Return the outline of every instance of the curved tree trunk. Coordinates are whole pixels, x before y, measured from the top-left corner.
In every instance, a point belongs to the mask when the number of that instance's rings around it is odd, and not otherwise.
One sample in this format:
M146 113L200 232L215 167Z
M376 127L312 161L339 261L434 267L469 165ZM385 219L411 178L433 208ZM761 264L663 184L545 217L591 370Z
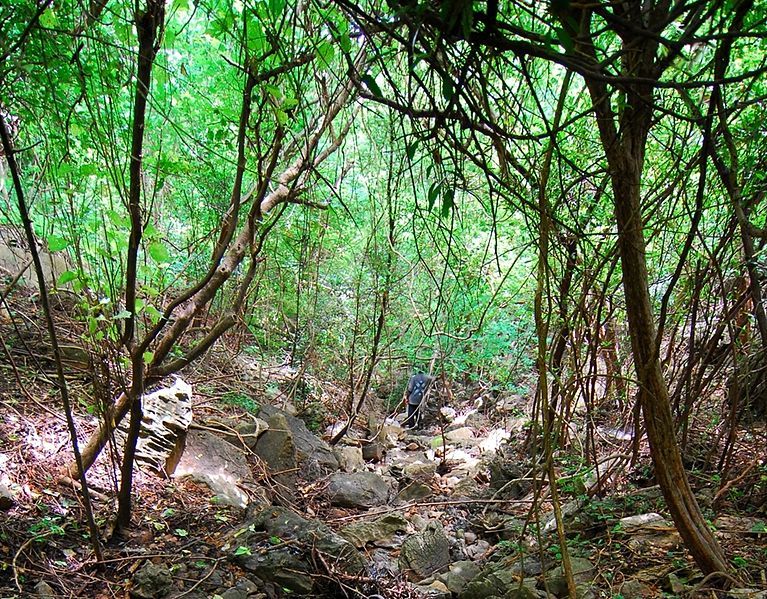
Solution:
M621 63L621 88L608 86L605 79L591 74L600 72L591 30L592 12L588 9L573 10L560 19L575 41L574 53L586 58L593 70L582 74L592 101L602 145L608 164L618 231L618 248L621 260L628 325L639 389L638 396L644 419L657 479L676 527L697 564L705 574L733 572L702 514L684 469L671 410L669 392L662 374L657 329L650 299L641 197L641 185L647 139L653 123L654 93L665 63L658 58L658 42L641 29L624 29L618 19L631 19L643 13L643 2L632 0L615 7L616 26L620 31L625 54ZM648 32L668 17L669 3L660 2L646 14Z

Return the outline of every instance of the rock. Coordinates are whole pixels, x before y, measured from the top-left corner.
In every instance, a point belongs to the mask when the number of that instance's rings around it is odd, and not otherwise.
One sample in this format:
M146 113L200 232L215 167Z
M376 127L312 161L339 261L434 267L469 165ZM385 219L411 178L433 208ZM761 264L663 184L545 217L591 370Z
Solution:
M447 568L450 562L449 541L445 534L441 524L437 521L431 521L424 532L412 535L405 540L402 545L399 558L399 568L409 579L417 581L439 572Z
M427 585L418 585L417 589L425 599L450 599L451 593L447 586L443 582L436 580Z
M129 591L131 597L139 599L152 599L164 597L170 592L172 584L172 577L170 572L166 566L162 564L155 564L151 562L146 562L134 575L132 581L132 586Z
M209 423L209 426L221 432L217 433L228 442L241 449L254 450L258 437L268 430L269 426L267 422L260 418L256 418L249 416L246 421L233 418L229 419L213 420Z
M451 564L447 573L440 576L440 578L451 592L457 595L461 593L466 586L480 573L480 567L472 561L459 561Z
M0 483L0 511L6 511L12 508L16 504L13 494L11 490L6 484Z
M39 597L46 598L52 598L56 597L56 594L52 587L48 583L44 581L40 581L35 585L34 590L35 595Z
M343 472L349 473L364 469L365 463L363 456L363 451L358 447L348 446L344 446L336 449L336 454L340 467Z
M460 480L450 488L450 493L453 498L468 498L475 499L482 496L482 491L479 483L472 477L468 477Z
M465 550L466 555L469 559L473 560L477 560L481 558L489 552L491 548L491 546L489 542L483 539L474 544L467 546Z
M214 493L213 502L245 508L252 500L242 487L254 489L259 504L268 503L265 493L255 482L246 459L242 452L221 438L209 432L192 429L187 436L186 447L174 473L175 478L188 477L193 480L207 485Z
M221 599L248 599L248 593L240 589L235 588L231 588L220 594Z
M525 580L521 579L518 574L505 567L502 563L495 563L491 564L469 582L458 596L462 599L489 599L495 597L509 599L538 599L538 595L534 587L536 579Z
M451 443L463 443L468 441L472 441L475 437L474 430L469 427L462 427L456 429L447 431L444 435L446 440Z
M303 478L310 480L338 470L339 464L332 448L325 442L313 434L300 419L285 413L270 405L263 405L260 414L268 419L278 413L284 414L289 429L292 434L296 450L297 461L301 469L300 473Z
M380 462L383 458L383 449L380 443L369 443L362 446L362 457L365 462Z
M249 517L243 526L232 533L225 547L232 559L244 569L267 583L273 583L293 593L308 595L313 593L316 556L321 555L339 572L352 576L359 576L365 571L365 562L352 543L331 531L327 526L317 520L307 520L285 508L271 507L260 511Z
M620 593L624 599L648 599L656 597L659 595L659 591L645 583L638 580L628 580L620 587Z
M254 451L269 467L272 476L277 483L290 490L294 489L297 482L298 459L293 434L289 428L286 416L281 413L275 413L268 421L269 429L257 441Z
M436 472L437 466L435 462L426 462L416 461L405 465L402 470L403 474L407 479L419 482L428 482L432 480Z
M396 503L406 503L412 501L426 498L432 495L432 489L428 485L417 482L413 482L403 487L398 493L395 499Z
M387 514L371 522L359 522L348 525L341 529L340 534L358 548L362 548L369 543L375 544L376 542L387 541L397 532L406 530L408 522L403 515L396 513Z
M619 520L618 524L623 532L630 533L646 528L651 524L663 523L664 528L665 527L669 526L661 515L656 513L647 513L643 514L626 517Z
M380 475L370 472L358 472L349 474L345 473L337 473L331 476L329 482L326 493L332 505L343 507L362 508L368 508L387 504L390 489L388 483Z
M576 557L571 557L571 562L574 581L579 584L590 583L593 581L596 571L593 564L587 559ZM558 566L546 573L547 585L549 592L557 596L566 596L568 591L567 585L562 566Z
M192 421L192 387L177 376L173 385L142 396L142 412L141 431L136 447L136 461L147 466L152 470L163 475L173 475L180 458L184 452L188 428ZM120 441L127 436L127 418L116 431Z
M511 438L511 433L505 429L499 428L490 431L483 435L483 437L479 444L480 449L485 453L491 453L496 451Z

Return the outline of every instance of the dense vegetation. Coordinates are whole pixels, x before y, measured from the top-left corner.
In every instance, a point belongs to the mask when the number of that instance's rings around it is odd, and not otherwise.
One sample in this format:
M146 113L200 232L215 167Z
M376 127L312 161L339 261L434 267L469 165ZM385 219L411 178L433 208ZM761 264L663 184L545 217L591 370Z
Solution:
M767 416L766 222L764 161L767 6L753 0L654 2L373 2L93 0L49 0L0 6L0 108L4 133L2 221L21 225L27 209L35 236L49 252L65 255L69 266L57 275L58 294L73 293L88 349L101 367L92 385L95 404L119 418L129 413L135 443L143 391L203 356L222 337L259 356L280 356L295 366L349 383L349 398L338 410L353 418L371 389L411 368L430 368L452 379L482 380L498 391L536 394L535 423L550 477L555 478L554 449L567 443L567 423L577 404L585 404L591 424L605 421L646 430L666 503L689 549L704 573L732 570L709 531L686 481L685 467L699 458L725 480L741 426ZM119 524L130 525L132 457L129 440L123 461ZM697 422L716 439L708 456L694 455L689 432ZM109 435L106 424L71 470L81 477Z

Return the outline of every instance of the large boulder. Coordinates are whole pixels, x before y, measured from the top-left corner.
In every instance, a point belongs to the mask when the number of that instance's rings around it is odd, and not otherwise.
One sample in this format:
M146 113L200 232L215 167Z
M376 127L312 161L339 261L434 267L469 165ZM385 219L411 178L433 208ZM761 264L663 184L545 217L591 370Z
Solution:
M410 580L418 581L445 570L449 565L451 560L448 539L444 532L442 525L437 521L431 521L423 532L412 535L405 540L401 548L399 559L399 568Z
M254 453L260 457L268 466L275 481L287 489L294 489L297 481L298 459L295 438L289 427L285 414L281 413L276 413L269 418L268 424L269 428L258 440L254 448Z
M339 462L333 450L328 444L308 430L305 423L301 420L284 412L273 406L266 404L261 407L259 415L267 421L276 414L282 414L285 418L287 428L292 435L296 450L296 454L301 477L310 480L338 470Z
M225 548L233 561L265 582L272 583L295 594L317 596L316 581L324 578L314 576L318 564L332 564L334 571L351 576L359 576L365 572L366 562L351 542L336 534L321 522L304 518L285 508L271 507L257 512L232 534Z
M256 484L246 458L242 452L223 439L211 433L192 429L187 435L186 448L174 472L174 478L187 477L208 486L214 493L213 502L245 508L254 499L242 489L247 488L251 490L256 501L260 504L269 503L262 488Z
M386 504L389 498L390 490L390 485L384 478L374 472L358 472L354 473L337 473L331 476L326 492L331 504L342 507L359 508L369 508Z

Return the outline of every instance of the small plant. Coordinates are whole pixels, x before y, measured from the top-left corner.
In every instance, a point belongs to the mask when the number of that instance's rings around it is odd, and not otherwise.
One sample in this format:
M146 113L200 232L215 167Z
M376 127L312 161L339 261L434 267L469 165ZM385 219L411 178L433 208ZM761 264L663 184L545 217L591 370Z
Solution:
M44 542L49 536L64 536L65 532L63 527L59 523L60 518L45 516L35 523L31 525L29 531L33 536L35 542Z
M225 403L242 409L253 414L257 414L260 408L260 406L249 396L243 393L229 391L224 394L221 399Z

